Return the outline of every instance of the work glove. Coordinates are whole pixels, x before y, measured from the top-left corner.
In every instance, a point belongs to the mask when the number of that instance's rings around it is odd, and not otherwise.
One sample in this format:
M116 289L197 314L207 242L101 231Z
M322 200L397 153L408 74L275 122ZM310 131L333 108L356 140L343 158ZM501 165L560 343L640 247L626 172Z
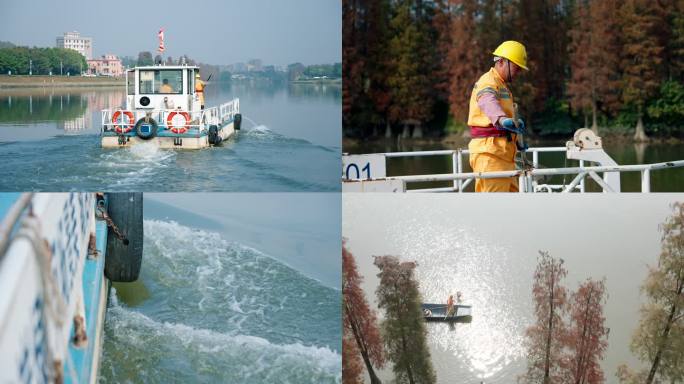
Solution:
M527 142L523 142L522 145L517 141L516 142L516 147L518 151L523 151L523 152L528 150L529 148Z
M507 117L500 120L500 129L506 130L518 134L524 134L526 133L525 129L525 125L523 120L519 118L518 121L518 127L516 127L513 119Z

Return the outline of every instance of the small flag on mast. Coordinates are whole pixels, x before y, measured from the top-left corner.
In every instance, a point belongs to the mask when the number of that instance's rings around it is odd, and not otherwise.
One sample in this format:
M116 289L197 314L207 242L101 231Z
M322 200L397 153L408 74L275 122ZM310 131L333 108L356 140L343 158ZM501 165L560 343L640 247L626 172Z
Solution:
M158 35L159 41L159 47L158 49L159 53L163 53L165 51L164 40L164 30L162 27L159 31Z

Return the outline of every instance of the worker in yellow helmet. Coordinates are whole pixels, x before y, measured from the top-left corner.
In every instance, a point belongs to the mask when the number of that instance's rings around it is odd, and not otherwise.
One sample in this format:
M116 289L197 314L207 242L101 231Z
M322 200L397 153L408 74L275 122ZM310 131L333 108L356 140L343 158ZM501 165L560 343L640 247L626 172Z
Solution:
M513 119L514 113L514 102L509 86L513 79L517 76L521 69L528 70L526 49L522 44L516 41L505 41L493 52L494 58L494 66L479 78L472 91L469 107L468 125L470 129L471 139L469 144L470 164L474 172L486 172L515 170L515 158L516 150L523 150L527 148L516 148L517 134L525 134L525 125L521 118L516 123ZM518 192L517 177L502 178L476 179L475 192Z
M196 73L195 71L195 91L198 95L201 107L201 109L204 109L205 104L204 97L204 93L205 83L201 80L201 76L198 70Z

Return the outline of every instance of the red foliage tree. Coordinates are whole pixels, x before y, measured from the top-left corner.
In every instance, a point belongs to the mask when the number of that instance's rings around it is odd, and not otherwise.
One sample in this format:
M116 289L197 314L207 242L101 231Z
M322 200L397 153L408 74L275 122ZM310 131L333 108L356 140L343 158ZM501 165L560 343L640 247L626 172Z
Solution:
M450 110L456 121L465 123L468 114L469 100L474 85L478 78L489 68L483 68L481 63L485 61L484 56L487 54L481 46L477 38L477 28L476 19L478 8L478 0L464 0L460 1L453 1L453 5L457 10L452 22L451 33L451 47L448 54L448 61L451 65L450 72L450 83L449 96Z
M600 366L600 362L608 345L607 340L608 329L604 327L605 317L603 313L603 306L606 300L605 291L605 280L597 281L587 279L572 296L570 307L570 325L568 333L569 363L570 370L565 381L577 384L591 384L604 382L604 375Z
M562 280L567 274L563 259L553 259L547 252L540 251L539 261L534 275L533 294L537 322L526 330L526 338L528 363L527 372L520 378L523 383L541 383L545 384L562 382L568 365L563 353L567 338L567 329L562 317L567 311L568 305L566 288L562 284Z
M344 339L353 340L357 351L362 357L373 384L381 382L374 371L373 364L379 367L383 366L385 361L382 342L376 322L376 313L370 309L360 285L362 278L357 272L356 263L353 256L343 243L342 255L343 287L343 321ZM345 370L344 363L352 364L345 368L349 374L354 374L356 361L352 358L343 361L343 374ZM348 380L352 380L352 375Z
M363 380L361 376L363 372L363 364L355 341L353 337L350 333L344 332L342 343L342 376L343 384L362 384Z
M657 2L648 0L626 0L621 6L619 11L622 36L623 42L621 59L623 91L622 95L624 102L634 108L637 116L637 121L634 138L637 141L647 141L643 120L646 101L656 94L663 76L663 70L662 66L664 54L663 28L666 24L662 7Z
M434 14L432 20L432 25L435 35L435 56L433 61L434 65L433 75L435 84L434 89L438 100L447 101L449 96L450 74L452 63L448 58L449 52L452 45L451 36L452 18L451 11L450 0L434 0Z

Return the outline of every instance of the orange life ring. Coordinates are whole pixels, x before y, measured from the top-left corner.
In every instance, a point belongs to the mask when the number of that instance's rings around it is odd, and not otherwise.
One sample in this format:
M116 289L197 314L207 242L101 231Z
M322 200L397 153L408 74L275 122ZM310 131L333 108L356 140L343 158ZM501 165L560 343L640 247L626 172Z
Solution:
M190 116L188 112L182 111L181 112L173 111L167 117L167 128L172 132L178 134L182 134L186 132L190 129ZM173 118L178 114L185 118L185 123L183 126L177 127L173 124Z
M135 124L135 118L132 112L130 111L117 110L112 116L112 120L111 120L114 125L114 130L118 133L126 133L130 132ZM122 114L128 117L128 123L119 125L117 124L119 118Z

